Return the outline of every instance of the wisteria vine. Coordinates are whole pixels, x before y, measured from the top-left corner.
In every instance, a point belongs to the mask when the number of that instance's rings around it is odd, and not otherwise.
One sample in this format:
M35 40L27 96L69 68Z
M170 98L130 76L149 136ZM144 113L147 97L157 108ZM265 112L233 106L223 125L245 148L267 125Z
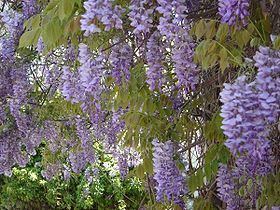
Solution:
M13 167L26 167L32 156L41 155L42 176L48 181L57 176L69 181L73 175L84 173L89 185L93 183L103 163L104 154L109 155L118 170L118 176L123 180L136 174L148 183L149 198L153 201L152 192L156 194L154 201L167 206L175 205L183 210L194 201L201 209L208 204L197 204L202 201L219 200L215 205L227 209L257 209L263 192L264 177L278 173L277 149L275 144L279 143L279 130L280 98L280 52L277 48L277 39L269 41L267 27L261 26L263 31L258 30L252 7L257 4L259 9L267 9L268 5L253 3L248 0L218 0L212 2L214 7L209 9L205 1L163 0L133 0L129 1L99 0L74 1L70 4L64 0L60 3L22 0L4 3L0 18L1 22L0 53L0 174L11 176ZM229 155L224 160L221 153L213 155L213 148L227 151ZM243 61L243 55L248 52L249 64ZM246 42L246 35L258 37ZM218 112L222 118L222 125L218 125ZM204 66L213 61L208 69L204 70ZM213 163L205 160L212 155ZM210 11L203 21L204 11ZM149 183L150 178L156 183ZM201 180L192 183L196 178ZM266 17L266 10L262 15Z

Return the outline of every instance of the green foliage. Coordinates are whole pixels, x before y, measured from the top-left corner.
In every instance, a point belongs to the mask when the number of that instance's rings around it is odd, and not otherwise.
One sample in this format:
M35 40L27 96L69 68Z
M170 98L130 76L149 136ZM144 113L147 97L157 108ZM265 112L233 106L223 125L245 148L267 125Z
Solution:
M41 175L41 168L38 161L35 165L31 164L27 167L23 169L15 168L13 170L13 174L12 178L0 176L2 182L0 190L0 209L40 209L44 208L51 209L124 209L138 209L141 202L145 201L145 193L141 183L137 178L133 177L123 181L117 176L117 172L114 168L114 164L110 166L111 159L107 158L108 162L104 162L103 166L99 166L100 174L94 178L92 183L90 185L83 174L79 175L72 174L72 178L66 182L61 177L57 177L50 181L44 180Z
M114 78L108 78L105 83L110 87L108 92L102 96L102 108L109 110L125 109L129 107L123 118L126 124L125 130L119 135L119 139L124 140L124 146L134 147L140 153L143 160L142 164L130 171L128 180L120 180L114 167L114 162L105 154L100 155L103 163L98 166L100 173L90 186L84 176L72 174L72 178L68 181L63 181L58 177L51 181L45 181L40 174L42 168L34 165L21 169L15 168L11 178L0 177L1 190L0 201L0 208L39 209L43 207L55 209L138 209L141 204L146 203L148 208L157 210L168 209L178 209L178 207L162 205L156 202L152 190L147 195L141 184L148 176L153 174L152 149L151 141L154 137L164 141L171 139L181 143L189 148L176 157L177 164L184 168L182 161L184 155L193 154L197 145L201 151L198 157L191 157L189 162L196 161L187 173L187 180L190 198L194 198L193 209L202 209L209 210L216 209L216 203L212 199L211 189L215 184L215 180L219 164L226 164L231 157L229 151L224 145L225 137L221 129L222 119L218 112L219 91L224 82L231 82L231 78L236 77L237 67L253 76L255 72L253 68L247 68L244 58L251 57L258 47L262 45L272 45L276 49L280 49L280 36L276 37L274 42L270 43L269 38L271 31L268 20L260 14L258 18L253 18L246 27L234 26L229 26L214 19L200 19L192 25L191 34L195 39L197 45L195 51L195 61L204 71L203 83L197 88L197 92L184 95L186 100L178 112L172 109L172 102L169 97L158 92L151 92L146 83L146 75L147 67L141 58L135 62L134 66L130 69L131 79L120 86L113 86ZM80 29L80 17L84 10L82 0L51 0L46 2L44 10L39 14L32 17L24 23L25 30L20 39L19 48L23 54L33 54L32 48L37 45L39 37L42 37L45 47L45 54L65 46L70 42L76 46L81 39L95 52L101 47L109 53L113 38L120 37L129 41L133 46L133 37L123 32L129 28L129 22L124 22L124 31L112 30L93 35L89 37L84 37ZM62 135L66 138L76 135L73 127L62 125L62 121L73 115L83 115L79 104L72 104L68 102L58 93L51 98L37 86L33 96L39 99L40 105L35 111L39 123L46 120L52 120L59 125ZM266 206L279 205L279 173L265 178L262 195L259 201L261 207ZM36 161L43 165L45 160L50 162L65 158L61 153L51 154L46 148L41 148L44 159L41 163L41 156ZM116 0L114 4L119 4L127 8L129 0ZM165 65L170 72L171 79L174 73L169 63ZM245 194L244 188L238 193ZM208 75L215 80L210 82ZM187 146L202 142L191 147ZM250 181L246 186L251 186ZM86 196L85 189L89 192ZM214 82L215 88L211 88ZM202 194L209 189L208 193ZM0 125L1 130L5 128Z
M194 210L215 210L218 208L215 208L210 200L204 198L198 197L200 198L195 199L193 207Z
M280 206L280 172L275 173L277 174L272 174L268 176L263 178L262 193L260 198L259 199L259 206L263 206L267 205L269 207L276 206Z
M206 139L210 142L217 142L215 141L222 143L225 139L225 137L221 128L222 124L222 118L219 114L215 114L212 118L211 121L207 122L206 123L204 129L204 134Z
M56 47L67 42L68 37L73 37L74 40L79 33L79 21L77 18L73 19L75 13L82 10L82 4L81 0L60 0L51 0L41 14L35 15L25 22L25 31L21 37L19 45L19 48L32 46L35 47L37 43L40 36L42 36L45 47L45 53Z
M227 24L219 23L214 20L210 20L208 21L202 19L196 23L191 30L191 34L194 35L199 43L196 49L195 56L195 61L202 66L203 70L204 69L214 68L217 64L222 71L231 66L236 67L242 67L243 65L244 53L250 43L250 47L257 47L261 45L265 45L269 33L265 33L262 29L267 25L267 21L261 21L254 23L252 22L244 28L237 28L240 26L235 26L229 27Z

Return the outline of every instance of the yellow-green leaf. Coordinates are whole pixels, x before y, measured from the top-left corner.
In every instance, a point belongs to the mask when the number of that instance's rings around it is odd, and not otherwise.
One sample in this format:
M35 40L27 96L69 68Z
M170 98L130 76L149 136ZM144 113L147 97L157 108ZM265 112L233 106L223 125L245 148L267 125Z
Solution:
M224 48L222 48L219 53L220 61L220 67L223 72L226 68L227 68L229 64L228 59L228 53L226 49Z
M61 0L59 6L58 15L61 21L68 18L72 13L74 7L75 1L71 0L72 1L66 0Z
M19 43L19 48L31 46L37 44L40 34L40 28L36 28L36 29L30 31L26 31L21 37Z
M220 24L216 35L216 39L220 42L224 42L226 39L229 29L229 28L228 24Z
M216 21L213 20L209 21L206 25L206 37L207 39L211 39L215 36L216 32Z
M196 30L195 29L195 34L198 40L199 39L206 33L206 25L204 20L200 20L196 26L195 28Z

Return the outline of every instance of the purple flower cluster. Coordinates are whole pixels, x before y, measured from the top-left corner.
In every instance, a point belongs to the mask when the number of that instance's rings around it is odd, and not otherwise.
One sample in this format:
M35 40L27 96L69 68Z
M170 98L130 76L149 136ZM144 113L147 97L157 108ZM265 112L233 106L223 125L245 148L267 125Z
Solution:
M103 88L101 84L101 80L104 73L104 62L105 58L102 54L98 54L96 58L92 58L88 48L86 44L80 44L79 47L79 61L81 65L79 68L80 81L85 90L85 93L92 95L95 100L99 100L101 94L103 90Z
M258 68L258 73L256 77L256 86L258 92L260 92L259 99L262 111L263 116L270 124L276 121L280 113L280 76L279 78L280 70L280 51L274 51L266 47L260 47L259 52L258 51L254 57L254 59L256 62L255 66Z
M86 121L78 116L78 117L76 120L76 126L77 134L81 141L81 147L84 152L85 158L85 160L89 163L94 163L95 161L95 154L93 146L93 140L91 137L90 131L87 127L86 125Z
M147 50L146 55L148 67L147 72L147 82L150 86L150 90L153 91L157 88L160 92L161 91L164 80L163 74L164 68L165 57L164 52L165 54L165 48L163 44L162 37L161 37L159 32L157 31L152 34L147 43Z
M60 137L58 129L58 127L55 123L48 121L46 121L45 120L43 130L44 128L44 135L43 133L44 138L48 144L48 147L51 152L54 153L58 152L61 147L60 141Z
M224 165L220 165L219 170L217 176L217 186L219 190L218 194L222 201L223 201L228 204L227 205L227 209L230 210L234 210L239 209L242 205L243 207L244 200L239 196L238 191L239 190L236 184L236 179L238 179L239 175L230 170Z
M186 1L182 0L157 0L159 6L155 9L162 15L159 20L158 30L160 31L162 35L166 36L168 40L172 39L177 36L177 32L180 30L181 26L180 26L184 20L185 15L184 14L187 10L188 9L186 3Z
M66 99L67 100L72 102L73 103L78 103L84 98L81 91L83 89L80 84L79 81L78 73L76 72L71 72L70 67L66 66L63 67L62 82L62 89L61 87L62 94Z
M120 132L121 132L125 125L125 123L121 118L124 113L124 111L120 109L120 110L111 112L111 116L110 119L103 123L103 129L102 134L106 140L105 144L107 144L106 147L108 147L108 148L116 146L117 141L117 137Z
M172 201L183 209L185 209L185 205L182 198L187 192L185 180L177 166L173 158L175 154L174 144L170 141L163 143L158 142L155 138L152 143L154 147L153 150L153 155L154 177L155 181L156 179L157 184L156 188L157 192L157 201L164 202L166 196L168 201Z
M119 85L124 81L128 81L130 78L130 68L132 64L133 54L132 48L126 43L122 44L123 43L118 43L117 39L113 44L112 50L109 57L109 60L111 64L112 68L112 76L115 80L118 85Z
M71 63L73 63L76 59L77 58L76 51L75 47L71 44L68 44L68 45L65 51L65 57L64 55L66 62Z
M221 22L226 23L230 25L234 25L238 22L241 22L244 26L247 22L247 18L249 15L249 6L250 0L219 0L219 13L221 16L222 17Z
M95 133L95 137L98 138L101 130L99 125L104 119L104 113L101 109L100 98L103 91L105 87L102 81L104 77L106 72L104 64L105 60L106 60L103 54L99 54L95 57L90 51L87 45L81 43L79 46L79 53L78 60L81 64L77 71L70 72L71 68L65 65L62 77L63 83L61 88L62 90L62 94L65 98L73 103L80 103L82 109L84 113L88 114L90 119L92 123L92 128Z
M60 172L63 167L61 163L59 161L55 161L53 162L49 162L47 163L49 164L45 165L44 169L41 173L44 178L48 180L50 180L55 176L59 175Z
M22 0L22 5L23 15L25 19L27 19L36 14L37 14L38 10L38 5L37 0Z
M11 75L12 75L13 83L13 97L10 101L10 111L16 121L17 127L25 136L28 135L29 125L29 120L28 116L24 114L21 110L21 108L25 105L26 105L28 98L28 93L30 89L30 85L28 80L24 66L22 66L19 68L14 69Z
M85 169L87 162L86 158L86 154L84 150L77 148L79 149L74 149L69 152L69 156L68 158L71 165L71 168L74 173L81 173L83 169Z
M238 78L234 84L225 84L224 90L221 93L221 100L223 103L221 116L223 117L223 124L222 128L224 131L224 133L228 138L225 144L231 151L234 155L247 153L246 154L256 157L261 158L263 153L264 155L268 146L268 142L266 138L268 131L265 126L264 121L262 117L262 111L259 106L258 95L254 90L254 83L248 84L246 82L246 78L247 77L243 76Z
M256 178L259 176L264 176L271 172L271 163L274 161L270 150L266 153L261 160L257 160L251 156L243 156L239 157L236 161L236 167L229 169L226 165L221 165L218 172L217 183L218 190L218 194L222 201L227 204L227 210L244 209L250 209L255 207L257 203L258 197L262 189L262 184L261 179ZM244 193L240 195L241 188ZM247 184L251 181L251 185Z
M247 182L243 183L246 187L247 192L246 199L246 208L252 208L256 206L258 196L261 190L261 182L257 177L266 175L271 172L274 158L271 151L269 138L269 125L277 120L279 116L280 104L280 86L279 81L280 65L280 55L279 51L274 51L267 48L261 47L254 57L258 71L255 81L251 83L246 83L246 77L242 76L237 79L234 84L225 84L224 90L221 93L221 100L223 104L221 112L224 133L228 138L225 144L236 158L236 167L229 172L235 174L234 188L238 188L241 183L241 176L243 181L252 180L253 185L252 189L248 189ZM230 193L227 188L220 185L220 196L223 201L227 203L229 209L237 209L232 206L232 201L226 197L226 193ZM221 168L220 174L223 174L223 168ZM245 208L245 206L241 206L238 208ZM220 182L224 181L220 178Z
M130 11L128 14L128 16L131 22L130 26L134 27L133 33L137 36L139 36L142 34L144 35L150 32L151 28L152 28L154 8L152 6L151 1L145 0L132 0L130 5L129 7ZM148 9L146 8L148 5Z
M117 160L118 162L118 167L120 174L121 178L124 179L125 179L126 175L127 176L129 169L128 163L127 161L127 157L125 153L121 154L118 154Z
M21 166L25 165L28 161L28 157L27 154L22 152L21 149L21 145L16 141L20 138L18 138L18 131L14 129L3 131L0 134L0 174L4 174L8 176L12 176L11 168L16 164L20 164Z
M35 126L31 126L33 122L31 114L27 114L26 111L28 100L28 93L30 90L30 83L28 77L28 65L23 64L20 60L16 60L16 47L19 41L20 36L23 31L23 23L26 18L23 14L17 13L16 11L8 9L1 13L1 19L5 26L7 32L1 40L1 45L2 47L0 55L1 69L0 78L1 124L6 122L7 112L10 111L11 116L13 116L15 120L12 124L7 125L7 130L1 131L0 140L0 149L1 153L0 162L0 174L11 175L11 168L17 164L21 167L23 167L28 163L30 154L35 156L36 152L35 148L40 144L42 134L40 129ZM24 7L23 9L23 13L28 14Z
M81 21L81 29L86 32L85 33L86 36L89 36L90 34L102 32L101 31L98 21L102 23L105 27L105 31L108 31L113 28L120 29L122 28L122 23L121 16L124 11L120 6L113 6L113 2L110 0L89 0L84 2L84 7L86 11L82 16Z
M5 25L7 31L8 31L7 36L2 41L2 46L6 46L2 47L1 58L2 62L4 63L8 62L9 63L14 60L15 51L21 34L23 29L23 19L24 21L22 14L12 11L8 10L1 13L2 18L1 19Z
M174 63L174 70L176 74L178 81L177 85L178 87L184 89L186 93L187 92L195 90L195 88L199 81L199 73L197 65L193 62L194 52L195 46L188 34L188 31L184 29L180 29L179 36L176 37L174 41L175 45L173 50L172 53L172 60Z
M135 167L139 165L142 161L140 154L137 151L130 147L127 147L123 148L118 148L113 151L115 159L116 159L118 163L118 167L120 175L122 179L125 179L129 171L129 168Z
M42 37L39 37L36 48L39 53L42 53L44 50L44 46L45 48L44 43Z

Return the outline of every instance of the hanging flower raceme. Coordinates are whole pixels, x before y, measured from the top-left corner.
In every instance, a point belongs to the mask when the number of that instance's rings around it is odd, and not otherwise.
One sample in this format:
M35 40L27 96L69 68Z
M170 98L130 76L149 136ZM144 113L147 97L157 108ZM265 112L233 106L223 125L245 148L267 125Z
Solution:
M262 183L258 176L264 176L268 174L272 171L274 159L272 153L269 138L269 126L277 120L279 116L280 100L279 94L280 90L279 80L280 66L280 52L261 47L254 57L258 71L255 82L249 83L246 82L246 77L242 76L237 79L234 84L225 84L225 88L221 93L221 100L223 103L221 111L221 115L224 119L222 128L225 134L228 138L225 143L236 159L236 167L227 173L234 173L238 175L234 182L236 186L234 188L240 189L239 185L245 185L247 193L246 196L246 206L241 206L238 208L253 208L256 206ZM231 201L226 198L227 189L220 184L220 196L227 204L229 209L236 209L231 207ZM249 188L246 184L249 179L253 182L253 187ZM225 170L221 167L220 175ZM243 181L241 183L241 176Z
M86 93L92 96L95 100L99 100L102 92L104 88L103 87L101 83L101 80L104 75L105 72L104 67L104 62L105 58L103 54L99 54L94 58L92 58L92 56L86 44L80 44L79 47L79 61L81 65L79 69L80 80L81 84L84 88L85 93Z
M119 42L119 40L115 40L113 44L113 45L109 58L110 64L111 62L112 69L111 73L117 84L119 85L124 81L129 81L130 77L130 68L132 64L133 54L132 48L126 43Z
M38 5L37 0L22 0L23 11L23 15L25 19L27 19L34 15L38 12Z
M176 37L178 37L178 33L182 28L189 27L187 23L186 14L189 11L196 8L190 6L194 5L194 1L174 0L157 0L159 6L155 9L163 16L160 17L158 26L157 27L161 34L167 38L170 41ZM199 5L199 0L195 2Z
M154 8L152 6L152 2L147 0L132 0L130 5L129 7L130 11L128 14L129 18L131 22L130 26L134 27L133 33L138 37L141 35L145 35L150 32L151 28L152 28ZM146 9L145 6L149 5L149 9Z
M238 22L241 22L244 26L247 22L247 18L249 15L249 6L250 0L219 0L219 14L220 14L222 18L221 21L230 25L234 25Z
M221 100L223 103L221 116L224 118L223 123L222 129L224 130L224 133L228 138L225 144L231 151L235 155L239 154L237 153L252 155L261 158L262 154L265 154L268 146L268 142L266 138L268 134L264 121L262 117L262 110L259 106L258 95L254 89L254 83L248 84L246 82L246 77L243 76L238 78L234 84L225 84L225 88L221 93Z
M236 179L240 178L239 174L234 173L233 171L228 169L226 165L221 165L218 172L217 177L217 186L219 190L218 195L221 199L221 200L227 204L227 210L235 210L240 209L240 207L244 205L244 200L240 197L238 192L239 190L237 185L236 184Z
M170 202L172 201L176 204L185 209L185 205L182 198L187 192L185 180L177 166L174 160L175 150L174 145L172 141L168 141L164 143L160 143L156 138L152 143L154 147L153 150L153 158L154 174L154 178L157 183L156 189L157 197L157 201L164 202L166 197Z
M102 23L105 27L105 31L108 31L113 28L120 29L122 28L122 23L121 16L124 11L120 6L113 6L113 1L109 0L89 0L84 2L84 7L86 11L82 16L81 21L81 29L86 32L85 33L86 36L89 36L90 34L97 33L101 32L101 29L99 25L98 21Z
M149 85L151 91L153 91L157 88L160 92L162 87L164 83L165 79L163 74L164 68L165 57L164 52L165 54L165 48L160 33L157 31L152 34L152 35L149 39L147 45L147 50L146 55L148 67L147 72L147 82Z
M280 113L280 55L280 51L276 51L272 50L267 47L260 47L259 52L258 51L254 57L255 62L256 61L255 65L258 69L258 73L256 77L256 87L259 94L259 98L260 104L262 111L263 117L269 122L267 123L272 123L276 121Z
M178 33L178 37L175 37L174 44L174 48L172 52L172 60L174 64L174 70L176 74L178 80L177 85L178 87L183 89L185 93L195 90L195 88L199 81L199 70L193 59L194 57L194 52L195 46L191 38L188 33L187 29L181 29Z
M78 116L76 120L76 126L77 134L80 139L81 143L81 147L83 151L85 156L85 160L89 163L94 163L95 161L95 154L93 146L93 139L91 138L91 134L89 129L88 129L86 125L86 121L79 116Z

